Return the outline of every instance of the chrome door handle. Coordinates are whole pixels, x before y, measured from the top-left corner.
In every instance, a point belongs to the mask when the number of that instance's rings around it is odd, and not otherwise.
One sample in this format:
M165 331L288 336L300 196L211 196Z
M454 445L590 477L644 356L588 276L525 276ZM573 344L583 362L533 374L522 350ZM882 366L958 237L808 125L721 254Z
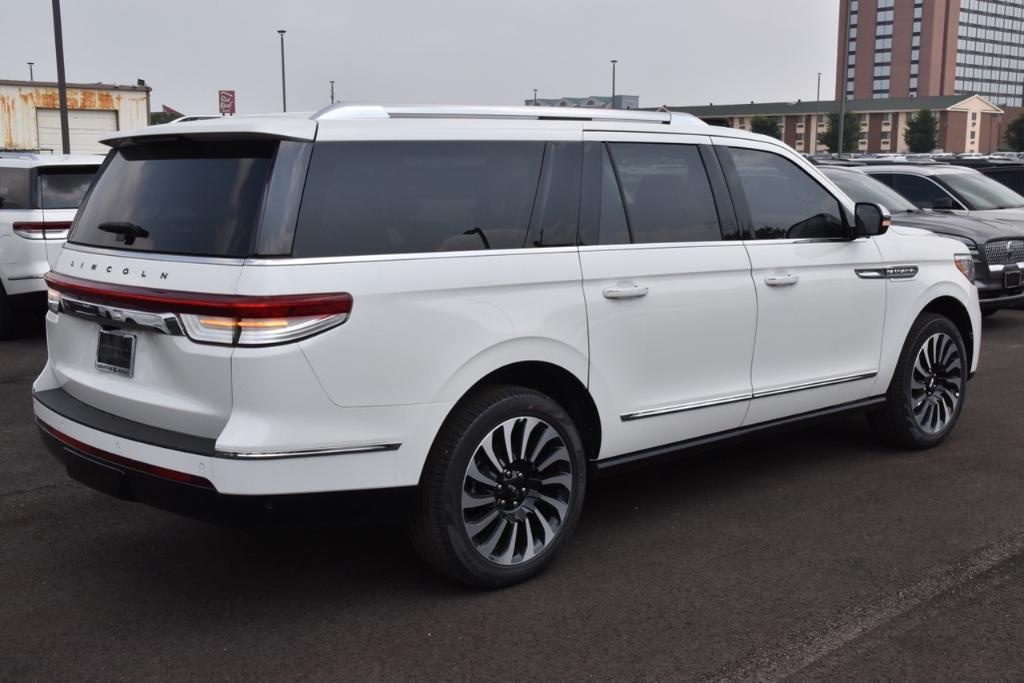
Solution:
M765 283L769 286L777 287L778 286L787 286L796 284L799 280L799 276L795 274L790 274L788 273L784 275L779 275L769 276L765 278Z
M608 299L622 299L637 298L646 296L649 292L648 286L641 284L622 284L614 286L603 288L603 296Z

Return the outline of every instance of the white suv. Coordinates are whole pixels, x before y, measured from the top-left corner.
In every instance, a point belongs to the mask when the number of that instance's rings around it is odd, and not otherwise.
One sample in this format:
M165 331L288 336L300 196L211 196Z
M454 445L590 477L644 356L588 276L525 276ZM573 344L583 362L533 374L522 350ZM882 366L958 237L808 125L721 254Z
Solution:
M43 296L47 288L42 278L54 262L66 237L76 210L102 160L98 155L71 155L0 154L0 338L11 335L20 317L19 304L29 304L34 295L38 295L40 311L44 310Z
M162 126L107 139L114 149L82 209L54 272L50 274L49 362L34 386L35 412L45 439L73 477L114 495L201 516L270 516L308 495L399 488L414 496L413 537L425 558L443 572L476 585L506 585L533 575L567 541L581 511L588 474L841 411L869 410L885 435L911 448L931 447L949 434L959 416L980 349L980 315L970 256L959 242L920 230L888 227L883 208L853 203L793 150L770 138L703 124L689 115L548 108L394 108L333 106L311 116L242 117Z

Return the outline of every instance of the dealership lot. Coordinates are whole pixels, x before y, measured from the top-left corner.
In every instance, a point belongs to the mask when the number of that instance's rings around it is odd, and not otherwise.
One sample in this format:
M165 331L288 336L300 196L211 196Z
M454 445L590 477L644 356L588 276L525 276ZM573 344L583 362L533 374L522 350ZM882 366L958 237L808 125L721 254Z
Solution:
M373 679L503 678L782 678L1019 678L1024 672L1024 462L1020 449L1024 436L1024 312L1004 311L986 321L981 364L958 428L941 448L913 454L876 445L863 419L852 417L659 467L608 477L593 485L577 535L551 569L532 582L499 592L478 592L440 578L421 564L399 528L243 532L211 526L108 498L70 481L39 443L31 413L30 386L46 355L41 330L0 346L0 678L294 677Z

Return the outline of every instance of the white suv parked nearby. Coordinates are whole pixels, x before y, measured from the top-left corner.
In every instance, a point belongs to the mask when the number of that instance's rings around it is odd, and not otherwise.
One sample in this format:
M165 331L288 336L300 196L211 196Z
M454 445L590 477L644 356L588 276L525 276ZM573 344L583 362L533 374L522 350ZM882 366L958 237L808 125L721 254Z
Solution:
M43 278L62 247L76 210L102 160L98 155L49 155L0 153L0 338L9 335L15 327L19 315L18 304L26 304L33 295L38 295L40 311L44 310L43 296L46 290Z
M882 434L912 449L935 445L950 433L963 407L967 382L979 362L980 315L970 256L959 242L921 230L889 227L884 208L852 202L794 151L771 138L706 125L684 114L544 108L338 107L309 116L246 117L175 124L110 137L112 151L81 211L49 282L49 362L34 386L35 412L44 438L72 476L110 494L200 516L265 516L315 494L402 488L415 498L413 536L425 559L448 575L479 585L505 585L533 575L563 545L577 523L589 474L841 411L869 411Z

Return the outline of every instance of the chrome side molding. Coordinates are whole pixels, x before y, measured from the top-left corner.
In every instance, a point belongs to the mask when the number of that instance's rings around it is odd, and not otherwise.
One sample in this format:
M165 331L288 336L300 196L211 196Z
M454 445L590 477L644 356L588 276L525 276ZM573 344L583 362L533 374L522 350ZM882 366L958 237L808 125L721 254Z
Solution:
M915 265L899 265L879 268L854 269L856 274L860 279L879 279L902 280L910 280L915 278L919 272L919 267Z
M337 448L305 449L292 450L246 451L224 451L219 449L215 452L216 457L236 459L273 459L307 457L316 457L394 451L400 449L401 443L379 443Z

